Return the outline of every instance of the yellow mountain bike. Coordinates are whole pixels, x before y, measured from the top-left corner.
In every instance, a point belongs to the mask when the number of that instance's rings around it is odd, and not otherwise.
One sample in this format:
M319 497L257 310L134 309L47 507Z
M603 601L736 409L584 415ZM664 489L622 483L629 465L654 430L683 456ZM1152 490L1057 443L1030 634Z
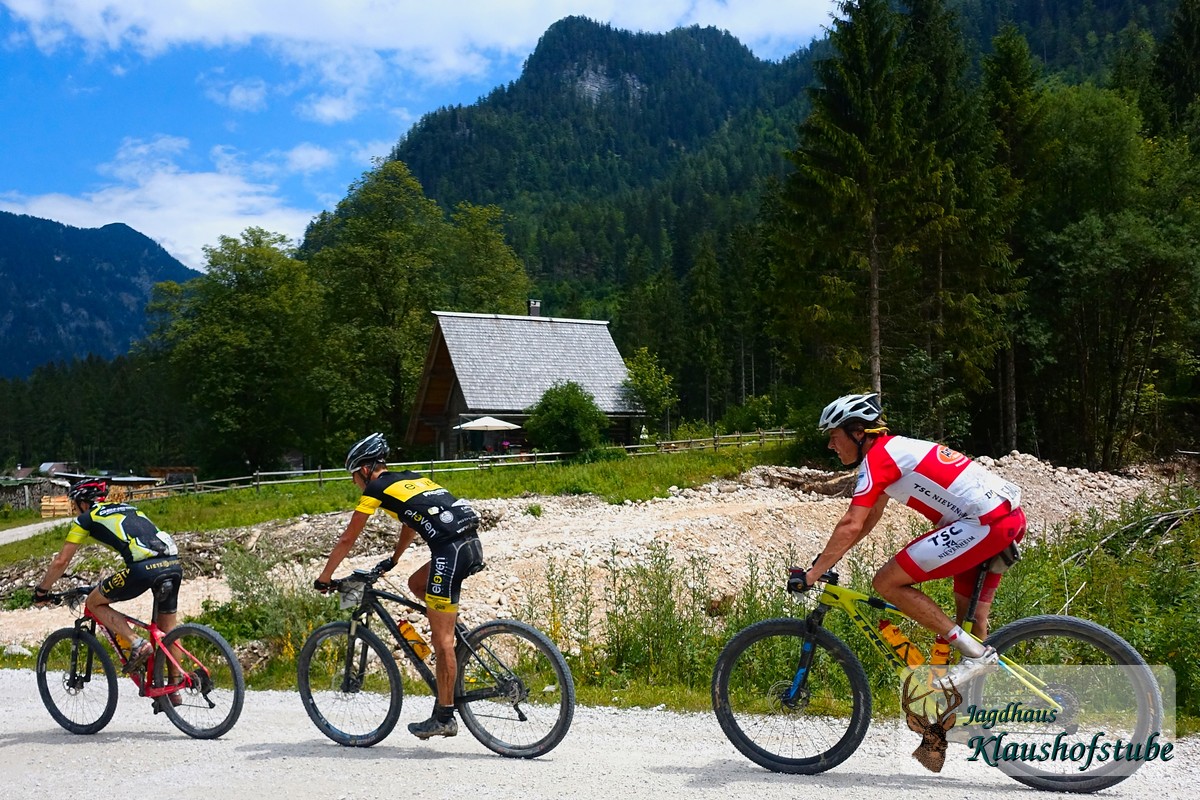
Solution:
M1027 786L1057 791L1093 792L1121 781L1148 760L1147 752L1162 735L1163 709L1158 681L1139 653L1121 637L1099 624L1068 616L1046 615L1023 618L999 629L985 641L1001 654L1001 665L963 685L956 741L965 742L970 760L999 769ZM881 637L872 617L881 610L902 614L888 602L839 585L836 572L824 573L815 608L804 618L775 618L753 624L732 637L717 660L712 683L713 707L723 732L743 755L767 769L784 773L817 774L845 762L864 739L871 717L871 688L860 660L844 642L823 626L831 610L844 611L904 683L911 676L930 682L937 676L919 674ZM1140 759L1113 758L1113 745L1123 743L1127 757L1136 743ZM981 581L972 600L969 619L977 602Z

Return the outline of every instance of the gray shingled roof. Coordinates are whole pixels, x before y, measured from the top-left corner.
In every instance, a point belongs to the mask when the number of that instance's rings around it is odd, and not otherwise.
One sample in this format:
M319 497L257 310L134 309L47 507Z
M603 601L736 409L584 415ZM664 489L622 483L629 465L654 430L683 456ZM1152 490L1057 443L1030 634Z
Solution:
M537 317L435 312L468 409L519 411L536 404L545 391L557 382L574 381L593 395L599 408L607 414L632 412L622 393L621 386L627 375L623 360L614 343L605 321Z

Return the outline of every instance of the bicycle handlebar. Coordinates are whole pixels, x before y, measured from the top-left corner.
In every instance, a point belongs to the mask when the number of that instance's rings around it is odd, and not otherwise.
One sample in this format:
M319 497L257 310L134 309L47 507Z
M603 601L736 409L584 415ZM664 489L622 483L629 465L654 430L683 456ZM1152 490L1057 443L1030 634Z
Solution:
M79 605L96 587L92 585L74 587L63 592L55 592L49 593L46 597L47 602L54 605L62 605L65 601L71 609L76 609Z
M812 587L812 585L807 584L804 578L808 570L802 567L790 567L788 570L787 587L787 592L803 592ZM839 580L838 574L834 571L830 569L817 578L813 584L820 582L837 585Z

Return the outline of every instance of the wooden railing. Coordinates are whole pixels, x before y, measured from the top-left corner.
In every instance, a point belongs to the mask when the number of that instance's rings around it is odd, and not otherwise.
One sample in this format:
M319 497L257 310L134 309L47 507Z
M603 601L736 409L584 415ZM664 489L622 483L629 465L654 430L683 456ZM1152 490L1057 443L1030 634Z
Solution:
M317 483L349 480L350 476L344 469L320 468L313 470L257 471L250 475L228 478L172 484L163 484L142 489L126 489L126 496L131 500L163 497L167 495L217 492L241 488ZM508 467L530 467L559 463L577 454L573 452L521 452L501 454L486 454L456 459L411 461L389 463L390 469L406 469L434 476L440 473ZM788 442L796 433L785 428L745 434L741 433L623 446L630 456L643 456L684 451L759 446Z

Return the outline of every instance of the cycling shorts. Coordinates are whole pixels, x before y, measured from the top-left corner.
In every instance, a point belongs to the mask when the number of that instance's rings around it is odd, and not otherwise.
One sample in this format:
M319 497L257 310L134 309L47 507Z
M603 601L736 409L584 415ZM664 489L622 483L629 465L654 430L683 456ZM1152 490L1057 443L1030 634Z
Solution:
M135 562L105 579L98 586L103 596L114 602L132 600L151 588L155 588L158 613L175 614L178 606L178 594L183 574L180 559L176 556L168 556Z
M481 543L477 535L469 535L446 543L431 544L431 558L426 590L425 602L430 609L445 612L457 612L461 586L465 578L483 569L484 565Z
M955 576L954 593L970 596L973 592L979 565L997 555L1011 544L1021 541L1026 531L1026 517L1020 508L1010 511L1006 503L980 520L960 520L929 532L913 540L895 556L895 560L915 582ZM981 601L991 603L1000 575L996 573L986 579Z

